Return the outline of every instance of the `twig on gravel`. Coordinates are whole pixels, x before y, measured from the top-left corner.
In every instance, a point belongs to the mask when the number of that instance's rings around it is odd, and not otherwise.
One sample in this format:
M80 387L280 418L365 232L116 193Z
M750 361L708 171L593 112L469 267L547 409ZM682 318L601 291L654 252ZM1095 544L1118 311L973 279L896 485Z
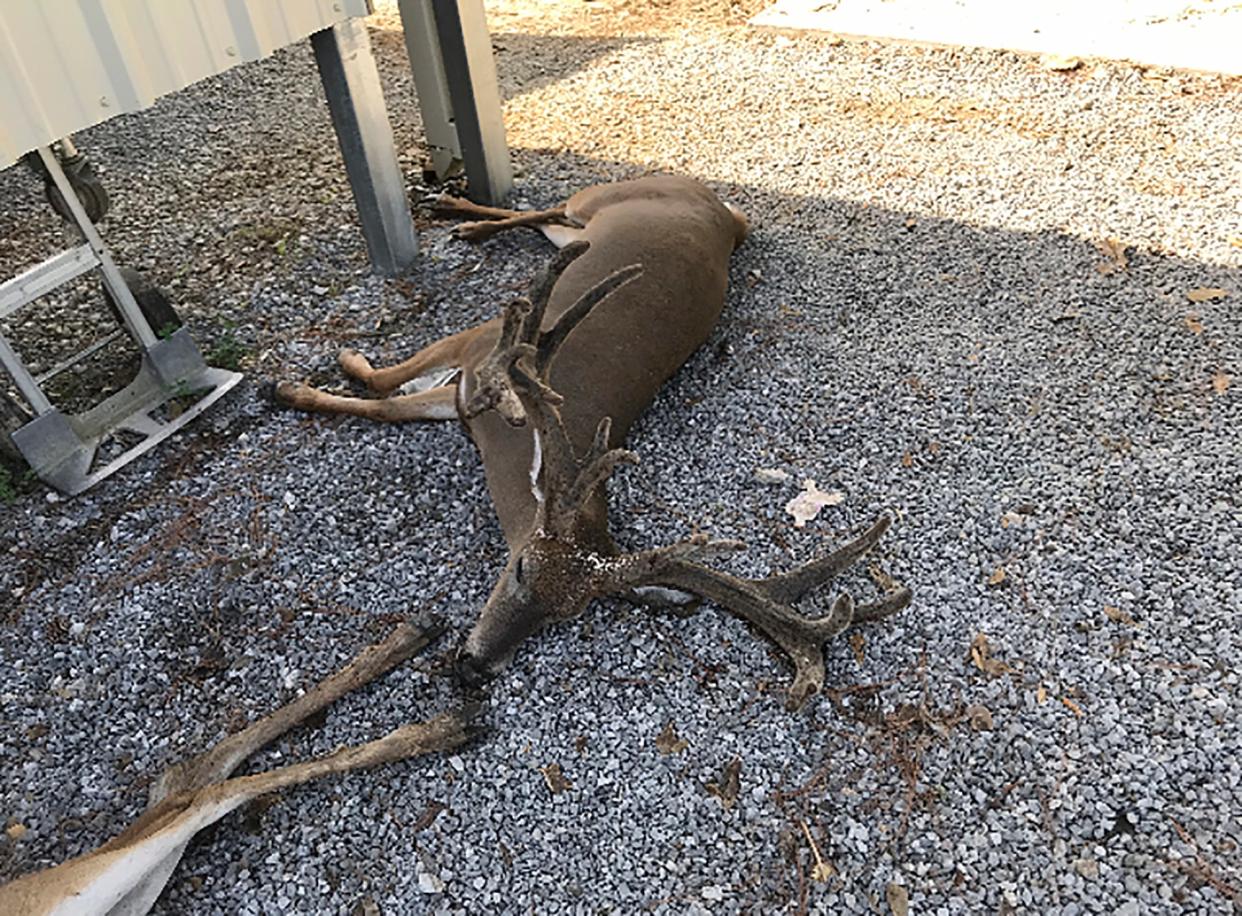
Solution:
M1169 819L1180 839L1193 851L1195 858L1194 863L1187 863L1181 860L1166 859L1167 864L1210 886L1222 896L1233 902L1235 908L1242 908L1242 891L1219 876L1209 861L1204 857L1197 844L1186 829L1170 814Z

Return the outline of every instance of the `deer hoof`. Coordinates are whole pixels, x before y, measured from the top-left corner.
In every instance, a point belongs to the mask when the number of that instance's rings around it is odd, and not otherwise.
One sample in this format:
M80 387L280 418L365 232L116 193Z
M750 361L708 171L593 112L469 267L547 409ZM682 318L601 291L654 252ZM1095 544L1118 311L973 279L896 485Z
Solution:
M471 690L478 690L483 687L495 677L495 673L488 669L486 665L475 657L461 650L454 661L453 673L456 679L462 687Z
M282 381L274 384L270 382L265 385L263 393L274 402L283 406L294 407L300 407L305 400L305 392L310 390L307 386L287 381Z
M470 241L476 241L487 237L494 233L495 229L487 222L466 222L455 225L451 231L453 238Z

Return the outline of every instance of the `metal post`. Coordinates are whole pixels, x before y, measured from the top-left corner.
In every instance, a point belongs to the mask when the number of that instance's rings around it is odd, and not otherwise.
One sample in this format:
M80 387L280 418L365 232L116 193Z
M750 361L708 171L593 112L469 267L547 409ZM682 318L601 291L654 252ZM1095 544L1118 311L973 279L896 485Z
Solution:
M429 0L432 6L442 65L452 107L452 113L467 175L469 196L480 202L494 204L501 203L513 184L513 174L504 132L503 116L492 49L482 0ZM404 23L407 32L413 23Z
M360 20L351 19L311 35L313 49L327 99L329 111L343 155L373 269L390 277L401 273L412 264L417 252L417 241L378 74L365 25Z
M406 50L415 84L427 147L436 176L442 180L462 164L462 151L453 117L453 110L444 70L431 0L399 0L398 5L402 22Z

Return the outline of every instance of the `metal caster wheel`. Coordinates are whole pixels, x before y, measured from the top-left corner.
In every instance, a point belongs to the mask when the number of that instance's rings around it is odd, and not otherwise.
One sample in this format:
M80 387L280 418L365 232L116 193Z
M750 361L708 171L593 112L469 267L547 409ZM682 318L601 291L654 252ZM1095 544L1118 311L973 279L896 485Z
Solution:
M110 200L105 189L96 176L88 160L80 153L72 160L66 161L63 166L71 184L92 223L98 223L108 211L110 207ZM72 221L72 214L58 188L49 179L45 184L45 194L49 203L57 214L67 221Z
M71 138L65 137L53 145L53 150L64 172L92 223L98 223L110 209L110 200L105 189L94 172L91 164L85 155L77 150ZM45 195L51 207L65 221L73 223L73 215L62 195L36 153L28 153L23 160L29 168L43 180Z

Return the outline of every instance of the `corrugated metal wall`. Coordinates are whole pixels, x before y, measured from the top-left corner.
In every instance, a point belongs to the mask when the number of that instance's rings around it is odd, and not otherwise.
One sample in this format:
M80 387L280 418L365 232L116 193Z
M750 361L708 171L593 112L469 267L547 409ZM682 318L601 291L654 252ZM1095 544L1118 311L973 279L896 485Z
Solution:
M0 0L0 168L6 167L29 150L112 117L149 106L157 98L243 62L254 60L347 18L370 14L369 0Z

